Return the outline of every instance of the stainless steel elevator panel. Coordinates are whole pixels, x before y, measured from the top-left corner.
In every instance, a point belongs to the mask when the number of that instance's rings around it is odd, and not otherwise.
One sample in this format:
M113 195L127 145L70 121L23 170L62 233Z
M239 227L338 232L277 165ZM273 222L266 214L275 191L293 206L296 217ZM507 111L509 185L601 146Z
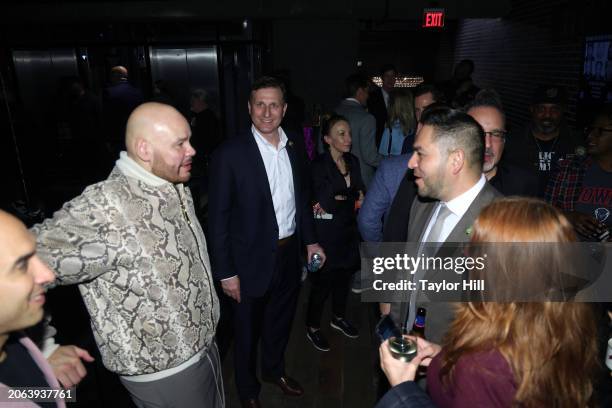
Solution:
M35 50L14 50L12 54L15 68L20 96L28 116L35 120L47 120L57 107L57 99L62 78L78 76L78 67L74 48L59 48L57 49Z
M190 91L200 88L205 89L209 95L209 103L212 109L219 113L219 83L216 46L203 46L205 47L184 48L150 47L151 74L153 82L163 79L169 87L179 109L186 113L189 109Z

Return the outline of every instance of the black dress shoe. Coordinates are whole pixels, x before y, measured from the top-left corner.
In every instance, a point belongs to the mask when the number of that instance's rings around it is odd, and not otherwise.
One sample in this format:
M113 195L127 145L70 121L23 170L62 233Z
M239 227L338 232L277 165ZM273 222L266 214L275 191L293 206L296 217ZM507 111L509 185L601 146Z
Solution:
M247 399L241 400L241 404L242 408L262 408L261 404L257 398L249 398L251 399Z
M287 376L283 376L275 380L270 379L262 378L264 382L272 383L276 385L282 390L285 395L297 397L303 395L304 391L300 384L296 380L291 378Z

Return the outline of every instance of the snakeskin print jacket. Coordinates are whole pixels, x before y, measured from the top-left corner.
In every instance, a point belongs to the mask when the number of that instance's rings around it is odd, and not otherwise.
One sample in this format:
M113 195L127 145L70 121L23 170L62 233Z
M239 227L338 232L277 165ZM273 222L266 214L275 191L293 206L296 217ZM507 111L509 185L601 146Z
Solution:
M53 217L33 227L40 257L48 263L57 276L56 285L78 284L91 319L92 329L106 368L121 375L138 375L154 373L180 365L199 352L211 346L219 316L219 304L214 287L204 234L196 217L190 192L181 184L172 184L148 172L123 153L107 180L87 187L82 194L64 205Z

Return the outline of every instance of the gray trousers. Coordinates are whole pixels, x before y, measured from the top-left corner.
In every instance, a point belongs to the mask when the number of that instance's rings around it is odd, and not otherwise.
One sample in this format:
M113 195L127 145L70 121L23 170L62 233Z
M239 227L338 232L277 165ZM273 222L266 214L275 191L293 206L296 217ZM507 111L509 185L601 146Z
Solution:
M224 408L224 392L219 353L215 341L210 348L198 362L175 374L159 380L148 382L139 382L131 381L119 378L130 394L137 408Z

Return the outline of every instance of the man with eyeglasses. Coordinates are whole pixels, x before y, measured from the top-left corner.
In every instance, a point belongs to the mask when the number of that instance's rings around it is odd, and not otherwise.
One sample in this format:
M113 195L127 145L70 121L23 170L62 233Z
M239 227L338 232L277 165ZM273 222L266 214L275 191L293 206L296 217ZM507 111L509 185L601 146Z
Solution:
M583 241L611 241L612 217L612 104L606 104L596 111L595 118L589 127L585 131L587 142L587 156L577 156L560 164L559 172L552 177L546 189L546 198L551 204L564 211L566 215Z
M476 96L474 100L467 108L467 113L475 119L483 128L485 136L485 150L483 166L483 172L489 183L504 195L538 196L538 180L534 173L516 166L500 163L505 147L507 133L505 125L505 115L502 108L501 99L497 92L491 89L483 89Z
M524 131L514 134L506 142L506 156L503 161L534 172L539 175L539 197L544 197L544 191L551 175L558 170L559 162L577 155L584 155L585 148L581 145L581 139L569 127L563 118L564 109L566 102L566 93L564 87L543 85L536 88L530 109L531 119Z

